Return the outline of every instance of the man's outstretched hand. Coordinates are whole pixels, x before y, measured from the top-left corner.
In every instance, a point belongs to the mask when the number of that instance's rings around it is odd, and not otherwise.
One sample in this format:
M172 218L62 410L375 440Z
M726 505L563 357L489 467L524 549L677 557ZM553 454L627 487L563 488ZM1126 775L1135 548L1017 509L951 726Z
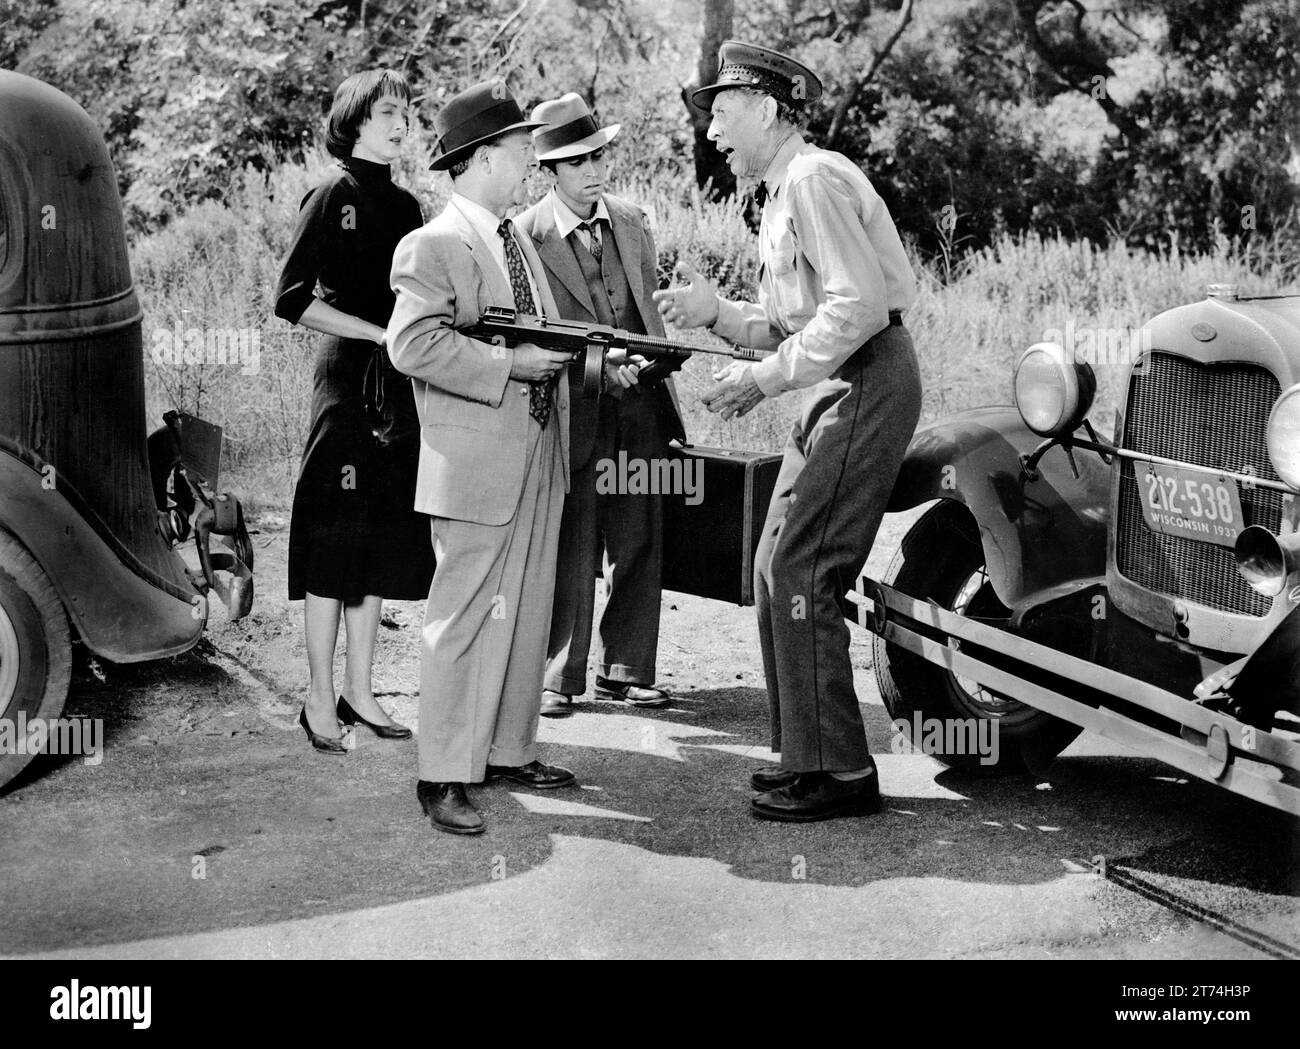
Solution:
M697 272L689 264L681 264L677 270L677 279L688 281L686 285L653 292L653 297L665 322L680 328L708 327L715 323L718 317L718 293L715 285Z
M752 376L752 365L741 361L735 361L714 375L716 382L701 395L701 400L708 411L721 414L724 419L744 416L765 397Z

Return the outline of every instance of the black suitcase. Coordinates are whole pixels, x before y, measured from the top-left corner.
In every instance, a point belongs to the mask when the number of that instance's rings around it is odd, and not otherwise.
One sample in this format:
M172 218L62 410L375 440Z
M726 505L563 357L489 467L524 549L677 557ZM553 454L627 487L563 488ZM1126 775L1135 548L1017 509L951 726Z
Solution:
M681 469L696 480L701 501L690 506L684 493L667 494L664 501L664 551L662 589L746 605L753 605L753 571L754 555L782 459L780 453L672 445L671 456L684 460Z

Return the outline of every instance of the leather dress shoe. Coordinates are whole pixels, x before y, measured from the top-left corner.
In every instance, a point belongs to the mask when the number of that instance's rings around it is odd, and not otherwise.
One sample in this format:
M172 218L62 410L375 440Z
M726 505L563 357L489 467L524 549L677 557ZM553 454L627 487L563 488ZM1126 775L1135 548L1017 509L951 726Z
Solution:
M369 729L379 738L395 740L404 740L412 738L412 730L399 724L387 725L373 723L363 718L355 711L344 697L340 695L338 701L337 712L340 723L349 726L362 725Z
M539 712L541 716L556 718L570 716L573 712L573 697L550 690L544 690Z
M480 815L468 799L464 783L417 781L417 796L423 810L435 828L454 834L468 835L482 833L486 827Z
M787 770L777 766L770 766L756 771L751 775L750 782L752 789L761 792L768 792L781 789L791 785L797 780L799 773Z
M844 782L825 772L801 772L790 786L758 795L750 802L753 815L763 819L792 822L808 822L849 815L863 815L880 811L881 804L877 773L873 771L869 776Z
M486 779L503 779L526 786L541 789L550 789L568 786L577 782L574 773L562 767L545 765L537 759L525 765L516 767L498 766L487 765Z
M597 697L622 701L632 706L643 707L661 707L671 703L673 697L664 689L614 681L597 677L595 693Z

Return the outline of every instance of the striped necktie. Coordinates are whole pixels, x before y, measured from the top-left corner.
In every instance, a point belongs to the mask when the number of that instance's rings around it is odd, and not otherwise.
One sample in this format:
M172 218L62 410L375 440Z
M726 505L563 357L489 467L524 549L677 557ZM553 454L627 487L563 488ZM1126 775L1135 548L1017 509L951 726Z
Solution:
M589 240L589 250L598 265L602 262L603 244L600 233L600 219L592 219L581 223L581 227L587 232Z

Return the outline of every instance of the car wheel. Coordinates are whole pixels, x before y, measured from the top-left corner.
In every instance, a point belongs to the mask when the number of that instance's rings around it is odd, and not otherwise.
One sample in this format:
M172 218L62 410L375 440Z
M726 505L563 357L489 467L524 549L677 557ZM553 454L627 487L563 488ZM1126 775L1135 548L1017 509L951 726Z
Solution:
M995 691L876 636L873 643L875 672L886 708L909 743L952 767L975 772L996 774L1043 769L1080 731L1077 727ZM965 506L945 500L929 510L907 533L884 581L908 596L928 601L995 627L1006 625L1011 615L991 586L976 522ZM949 640L950 647L960 649L959 640ZM922 731L921 739L913 738L918 724Z
M64 608L48 577L23 545L12 534L0 529L0 718L5 722L0 737L7 743L0 752L0 789L14 778L29 762L34 755L16 752L27 748L16 746L19 727L39 719L56 719L61 715L68 691L71 665L70 631Z

